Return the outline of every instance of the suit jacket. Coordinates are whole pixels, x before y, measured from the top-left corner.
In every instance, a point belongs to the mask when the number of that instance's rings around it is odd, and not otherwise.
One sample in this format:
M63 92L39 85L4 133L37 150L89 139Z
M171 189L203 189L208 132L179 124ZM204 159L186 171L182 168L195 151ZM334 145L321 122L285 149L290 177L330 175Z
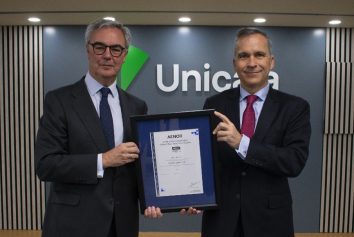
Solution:
M79 82L47 93L44 104L44 112L40 122L35 149L36 173L41 180L51 182L51 187L47 203L42 236L47 237L96 237L107 236L114 214L118 237L138 237L138 191L134 163L115 168L107 168L102 179L97 178L97 154L107 151L108 147L102 130L100 121L87 89L83 78ZM134 115L145 114L148 110L145 102L125 92L118 88L124 129L124 141L131 141L132 137L129 116Z
M311 131L310 122L310 111L309 104L303 99L280 92L270 88L257 123L254 136L250 141L247 157L243 160L237 155L236 151L224 142L217 142L217 166L219 170L220 190L220 204L218 210L205 211L203 215L202 232L202 237L218 237L222 233L222 237L233 237L238 223L242 223L245 237L287 237L294 236L292 210L292 200L287 177L294 177L300 174L307 160L310 135ZM225 91L206 100L204 108L212 108L226 115L240 132L239 109L240 92L239 87ZM213 126L217 125L220 121L215 117Z

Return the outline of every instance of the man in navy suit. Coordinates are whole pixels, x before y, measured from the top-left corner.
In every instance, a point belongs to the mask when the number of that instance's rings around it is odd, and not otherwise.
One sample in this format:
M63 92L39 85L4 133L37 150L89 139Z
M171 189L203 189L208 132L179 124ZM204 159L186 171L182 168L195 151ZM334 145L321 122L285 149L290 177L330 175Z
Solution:
M147 107L145 102L117 87L116 82L116 77L126 57L131 38L128 28L115 21L98 20L87 27L85 36L89 67L87 74L76 83L47 93L44 104L44 112L40 122L35 149L36 171L39 178L43 181L52 182L47 203L42 236L47 237L137 237L139 229L138 200L138 191L134 165L139 153L137 145L133 143L129 117L147 113ZM156 218L162 215L159 208L149 207L144 214L148 217ZM101 122L104 116L105 120Z
M240 87L228 90L207 99L203 108L216 109L214 123L215 128L213 132L217 138L217 163L219 171L220 189L220 204L218 210L211 210L203 212L202 231L202 237L294 237L292 206L292 199L287 177L297 177L304 167L308 156L309 143L311 130L310 121L310 108L308 103L302 99L273 89L269 86L268 79L269 72L274 66L274 58L271 51L271 42L267 35L258 29L250 28L243 28L238 33L235 48L233 63L240 80ZM245 111L252 109L255 126L249 133L245 127L243 132L242 123L250 123L243 119ZM249 96L255 98L250 107L246 109Z

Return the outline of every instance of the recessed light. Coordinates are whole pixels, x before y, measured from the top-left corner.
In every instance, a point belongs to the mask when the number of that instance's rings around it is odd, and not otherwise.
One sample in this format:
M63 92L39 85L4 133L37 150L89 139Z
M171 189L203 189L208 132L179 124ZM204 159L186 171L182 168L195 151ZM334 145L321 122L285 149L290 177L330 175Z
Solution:
M30 17L29 16L28 21L35 23L39 22L42 20L40 18L36 17Z
M180 21L178 22L187 23L191 21L191 18L189 17L180 17L178 20Z
M105 20L113 21L117 20L113 17L107 16L109 17L104 17L103 19Z
M253 21L256 23L262 23L266 22L266 19L264 18L255 18Z
M329 24L332 25L337 25L341 24L341 21L337 19L336 19L329 21Z

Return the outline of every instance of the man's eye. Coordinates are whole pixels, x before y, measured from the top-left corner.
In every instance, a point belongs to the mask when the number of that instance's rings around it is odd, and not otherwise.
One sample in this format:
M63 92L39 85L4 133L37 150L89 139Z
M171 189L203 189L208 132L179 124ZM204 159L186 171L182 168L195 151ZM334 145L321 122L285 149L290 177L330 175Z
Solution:
M238 57L240 59L244 59L248 57L248 55L246 54L239 54Z
M111 48L112 51L117 52L121 52L122 50L122 49L118 47L115 47Z
M97 45L96 44L95 49L99 50L103 50L107 47L101 45Z
M257 53L256 52L255 57L260 58L262 58L266 56L266 54L264 53Z

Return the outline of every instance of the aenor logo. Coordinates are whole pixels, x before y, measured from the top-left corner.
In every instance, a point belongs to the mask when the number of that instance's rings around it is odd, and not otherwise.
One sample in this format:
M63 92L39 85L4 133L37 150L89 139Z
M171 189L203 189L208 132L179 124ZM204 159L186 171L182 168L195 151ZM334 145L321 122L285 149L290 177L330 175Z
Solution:
M174 134L172 135L168 135L167 138L169 139L182 138L182 134Z
M160 90L166 92L173 92L179 89L184 92L189 91L189 85L193 84L188 81L194 81L194 88L191 88L197 92L201 91L206 92L210 92L210 85L216 92L221 92L228 89L237 87L240 83L237 73L232 75L225 71L218 71L214 73L211 73L209 63L205 63L204 66L205 71L201 73L196 70L180 70L179 64L173 64L172 75L172 79L168 78L164 80L164 75L166 76L167 73L163 71L164 69L162 64L157 64L156 67L157 85ZM279 89L279 76L275 71L271 71L269 75L269 82L274 89Z

